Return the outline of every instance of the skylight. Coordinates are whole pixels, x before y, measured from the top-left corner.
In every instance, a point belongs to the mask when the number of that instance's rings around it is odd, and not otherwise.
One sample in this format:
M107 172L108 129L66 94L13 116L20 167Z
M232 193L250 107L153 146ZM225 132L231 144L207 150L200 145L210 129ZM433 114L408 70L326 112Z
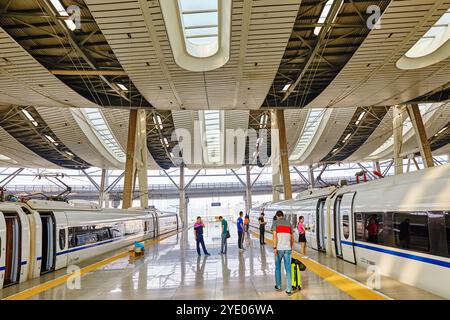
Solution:
M199 111L201 116L202 122L202 130L203 142L205 146L207 159L206 161L211 164L220 164L223 162L222 149L223 142L222 131L223 127L222 122L222 111L218 110L206 110L204 111Z
M186 48L187 52L192 56L202 58L214 55L219 50L219 28L218 5L218 0L178 0Z
M84 108L83 110L92 127L96 130L95 131L100 138L103 143L116 157L119 161L124 162L125 160L125 154L123 150L113 135L108 126L100 110L96 108Z
M406 57L412 58L416 58L425 56L432 53L440 47L447 41L450 39L450 7L441 17L406 53Z
M32 116L27 110L23 109L22 108L22 113L24 113L24 114L36 128L38 125L38 124Z
M57 12L59 16L65 17L69 17L69 14L59 0L50 0L50 1ZM70 19L65 19L64 21L69 29L72 31L76 30L76 24Z
M306 121L304 125L302 134L299 138L295 147L289 158L290 161L295 161L299 159L305 150L308 145L309 145L317 130L325 112L325 109L321 108L317 108L315 109L311 109L308 114Z
M332 6L335 0L328 0L325 5L318 20L318 24L323 24L325 21L330 12ZM313 31L316 36L319 35L320 32L322 28L322 26L318 26L314 28L314 31ZM333 18L332 22L334 22L344 2L345 1L342 1L338 10Z
M170 43L170 47L175 61L179 66L187 70L195 72L201 72L213 70L221 67L229 61L230 55L232 0L165 0L159 2Z

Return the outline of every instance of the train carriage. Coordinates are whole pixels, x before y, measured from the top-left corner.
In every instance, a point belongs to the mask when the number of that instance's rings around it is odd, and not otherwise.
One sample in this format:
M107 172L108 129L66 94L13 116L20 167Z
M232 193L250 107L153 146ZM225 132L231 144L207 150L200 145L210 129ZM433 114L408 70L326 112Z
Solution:
M450 299L450 213L450 164L401 175L389 177L361 184L336 188L314 189L303 192L295 199L266 205L253 213L264 211L269 220L278 209L286 213L286 218L295 226L299 216L304 216L309 246L314 249L324 251L330 255L361 266L375 268L382 274ZM257 217L251 217L252 226L257 227ZM265 227L270 231L270 224Z
M181 227L177 213L163 213L156 209L102 209L91 203L71 203L41 200L30 200L25 203L0 202L0 288L19 283L68 266L102 254L131 244L135 241L140 241L156 237L161 234L177 230Z

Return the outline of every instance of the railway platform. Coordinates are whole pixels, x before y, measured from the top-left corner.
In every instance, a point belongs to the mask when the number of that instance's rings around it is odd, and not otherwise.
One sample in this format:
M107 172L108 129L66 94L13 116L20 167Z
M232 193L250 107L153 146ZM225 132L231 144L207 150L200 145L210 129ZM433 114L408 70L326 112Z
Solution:
M291 296L287 296L284 291L278 292L274 291L274 257L268 233L268 244L261 247L256 233L251 232L245 241L245 251L240 252L237 246L236 225L230 225L231 237L228 242L228 255L219 255L220 247L220 225L216 223L208 223L205 232L205 240L210 256L198 256L192 229L166 235L146 243L145 256L138 258L133 258L128 255L127 248L106 254L94 260L90 260L70 268L76 272L70 275L66 269L50 273L39 278L0 291L2 299L63 300L152 300L156 299L171 300L200 300L204 299L249 300L260 299L313 300L392 299L440 299L436 296L383 276L380 290L372 290L365 285L367 277L365 270L352 264L330 258L323 254L309 250L307 259L297 253L299 248L296 243L294 256L301 259L309 268L302 274L302 290L296 292Z

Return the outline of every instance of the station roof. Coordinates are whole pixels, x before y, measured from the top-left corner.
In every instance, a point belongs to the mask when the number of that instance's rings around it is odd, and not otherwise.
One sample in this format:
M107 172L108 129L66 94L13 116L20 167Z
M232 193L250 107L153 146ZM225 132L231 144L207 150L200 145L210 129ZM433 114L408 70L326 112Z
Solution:
M433 152L446 153L450 151L450 58L438 51L450 48L450 40L441 37L440 29L449 33L450 13L447 1L353 0L285 0L221 1L217 8L190 7L171 0L161 6L161 1L73 0L0 0L0 162L6 166L84 168L92 166L107 168L123 168L128 128L128 115L131 108L147 109L147 140L149 167L166 169L179 165L178 146L183 142L183 135L198 136L204 151L200 160L188 168L237 167L249 163L261 166L268 162L254 152L253 141L226 136L227 129L238 130L254 129L257 144L270 141L271 109L284 108L289 156L292 164L305 164L386 159L392 157L392 105L419 103ZM404 155L415 154L418 149L404 111ZM441 46L431 53L416 51L417 59L408 56L412 47L425 41ZM239 150L245 150L242 158L227 161ZM270 142L265 154L271 156ZM374 18L379 12L380 18L376 25ZM66 17L73 14L73 21Z

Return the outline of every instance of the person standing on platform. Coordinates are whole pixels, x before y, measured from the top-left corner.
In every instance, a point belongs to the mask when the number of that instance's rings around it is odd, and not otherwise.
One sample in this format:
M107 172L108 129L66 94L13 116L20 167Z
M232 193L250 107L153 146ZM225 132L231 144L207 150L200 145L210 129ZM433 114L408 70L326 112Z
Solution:
M274 223L272 227L273 237L273 242L275 258L275 281L276 283L275 288L277 291L281 291L281 262L283 259L285 269L286 279L286 292L288 295L292 295L291 263L291 259L292 249L294 244L294 240L293 229L288 221L284 217L284 213L280 210L276 212L277 219Z
M203 237L203 230L205 226L200 216L198 216L195 224L194 225L194 234L196 242L196 247L198 255L199 256L201 256L200 247L201 244L203 251L206 256L207 256L211 255L207 252L205 245Z
M265 245L265 226L267 222L265 221L264 216L264 212L261 212L261 214L259 218L258 219L259 225L260 239L260 243L261 245Z
M237 220L238 241L238 246L240 251L241 251L245 250L243 248L244 230L243 218L243 213L241 210L239 213L239 217Z
M219 216L219 220L221 223L221 250L220 254L226 254L227 252L227 239L229 235L228 224L227 220L226 220L221 216Z
M306 242L307 244L306 235L306 230L304 224L304 217L300 215L299 220L297 227L299 235L298 242L299 240L300 246L300 252L302 255L306 255Z

